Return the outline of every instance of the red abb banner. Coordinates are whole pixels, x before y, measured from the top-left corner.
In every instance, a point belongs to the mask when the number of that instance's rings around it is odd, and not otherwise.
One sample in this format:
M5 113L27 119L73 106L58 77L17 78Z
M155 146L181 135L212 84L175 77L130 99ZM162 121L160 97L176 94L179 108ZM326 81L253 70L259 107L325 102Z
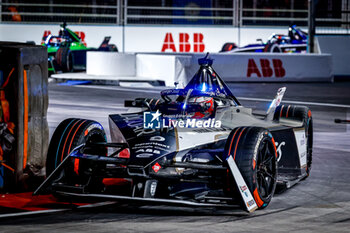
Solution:
M191 36L187 33L179 33L179 48L178 52L191 52L191 48L193 48L192 51L195 52L204 52L205 48L205 44L203 42L204 37L202 33L193 33L193 44L191 44L190 37ZM165 52L169 51L173 52L177 52L172 33L166 33L161 51L161 52Z
M272 59L272 65L269 59L259 59L260 61L260 65L261 69L259 69L254 59L249 59L248 61L247 76L248 78L255 74L258 77L272 77L273 75L277 78L281 78L285 76L286 72L280 59Z

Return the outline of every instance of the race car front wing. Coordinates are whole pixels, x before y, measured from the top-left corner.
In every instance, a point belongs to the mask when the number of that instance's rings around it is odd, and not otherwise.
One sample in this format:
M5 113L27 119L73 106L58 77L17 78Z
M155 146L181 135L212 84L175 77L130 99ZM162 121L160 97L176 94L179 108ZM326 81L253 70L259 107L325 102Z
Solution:
M157 184L157 180L147 175L144 169L140 169L141 167L127 164L127 158L123 158L107 156L94 155L82 153L82 149L87 145L83 144L74 149L56 168L39 187L35 191L32 195L38 195L43 193L48 187L52 188L56 193L64 196L85 198L117 200L125 202L132 202L151 203L188 206L197 207L226 207L230 208L239 206L237 205L231 205L233 198L227 197L206 197L200 201L179 199L155 198L154 195ZM120 171L119 174L123 173L133 177L141 176L146 180L141 191L141 195L135 195L136 190L134 185L131 196L117 195L98 193L93 193L85 192L85 186L78 186L66 185L57 181L65 166L72 158L78 158L80 159L98 163L114 164L123 165L113 168ZM240 203L244 203L245 210L251 213L257 209L257 205L242 176L232 156L229 156L226 162L228 166L225 166L179 162L174 163L168 167L185 168L189 168L207 170L220 170L225 171L230 170L235 182L240 193L241 200ZM127 143L99 143L91 146L117 147L118 149L113 154L115 155L127 147ZM138 170L136 173L134 169Z

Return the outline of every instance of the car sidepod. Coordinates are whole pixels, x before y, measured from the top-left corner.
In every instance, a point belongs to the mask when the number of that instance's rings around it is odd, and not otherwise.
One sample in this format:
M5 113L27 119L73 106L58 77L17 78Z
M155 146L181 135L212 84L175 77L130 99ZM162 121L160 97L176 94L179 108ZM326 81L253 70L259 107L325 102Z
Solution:
M274 130L270 130L275 140L275 144L278 156L277 160L278 162L278 184L282 184L287 186L287 188L291 187L294 184L301 179L306 176L306 168L307 164L306 155L306 140L305 131L304 127L296 128L291 127L289 128Z

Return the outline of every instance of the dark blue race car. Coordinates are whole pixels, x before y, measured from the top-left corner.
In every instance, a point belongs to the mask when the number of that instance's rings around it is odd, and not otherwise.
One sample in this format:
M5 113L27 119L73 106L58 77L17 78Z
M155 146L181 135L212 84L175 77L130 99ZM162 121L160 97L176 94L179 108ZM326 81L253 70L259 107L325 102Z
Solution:
M232 53L241 52L261 52L282 53L280 52L287 53L301 53L306 52L307 44L307 33L296 27L295 25L289 27L288 35L274 34L271 35L265 44L261 39L256 39L261 43L253 44L249 44L242 47L238 47L235 43L229 42L225 43L222 48L220 52L228 52Z
M93 120L70 118L60 123L53 134L47 154L46 170L47 178L33 194L51 193L59 198L72 199L116 200L122 202L212 207L232 208L237 205L249 212L267 207L272 199L276 186L288 188L309 176L312 162L312 142L313 134L311 110L304 106L280 105L286 87L280 88L265 114L256 114L249 108L243 107L212 67L213 60L206 57L199 60L199 69L184 89L167 89L160 93L161 99L140 98L124 102L129 113L109 115L111 142L107 142L106 135L102 125Z

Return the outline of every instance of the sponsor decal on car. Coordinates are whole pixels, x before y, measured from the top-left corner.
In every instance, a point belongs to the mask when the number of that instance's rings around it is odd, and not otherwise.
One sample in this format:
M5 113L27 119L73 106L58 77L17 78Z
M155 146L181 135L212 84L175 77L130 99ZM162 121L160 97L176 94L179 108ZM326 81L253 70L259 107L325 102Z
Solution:
M158 155L160 154L160 150L149 148L147 149L138 149L135 153L137 154L136 157L141 158L147 158L151 157L155 154Z
M302 167L306 166L307 162L306 154L307 150L306 143L305 130L303 129L294 129L295 141L296 139L298 153L299 155L300 163L300 167Z
M161 168L161 167L158 162L152 166L152 169L155 170L153 171L157 173Z
M135 144L132 148L132 149L138 158L149 158L155 155L159 155L164 153L168 153L171 151L169 145L165 145L157 142L147 142L145 143L141 143Z
M246 185L242 185L244 186L240 186L240 188L241 192L245 194L246 197L248 197L248 194L246 193L247 187Z
M143 153L139 154L135 157L140 158L149 158L153 156L153 154L147 153Z
M279 162L282 156L282 146L285 146L286 142L284 141L280 142L282 143L275 142L275 145L277 149L277 154L278 156L277 161Z
M157 186L157 182L152 182L150 186L150 193L152 197L155 196Z
M160 142L165 141L165 138L161 136L154 136L150 138L150 141L156 141Z
M261 134L258 139L256 145L254 149L254 152L253 159L255 162L255 164L257 160L257 156L260 143L264 136L265 135Z
M244 192L244 191L248 189L247 188L244 184L244 186L240 186L241 191Z
M251 200L247 202L246 205L248 208L254 205L256 205L254 200Z

